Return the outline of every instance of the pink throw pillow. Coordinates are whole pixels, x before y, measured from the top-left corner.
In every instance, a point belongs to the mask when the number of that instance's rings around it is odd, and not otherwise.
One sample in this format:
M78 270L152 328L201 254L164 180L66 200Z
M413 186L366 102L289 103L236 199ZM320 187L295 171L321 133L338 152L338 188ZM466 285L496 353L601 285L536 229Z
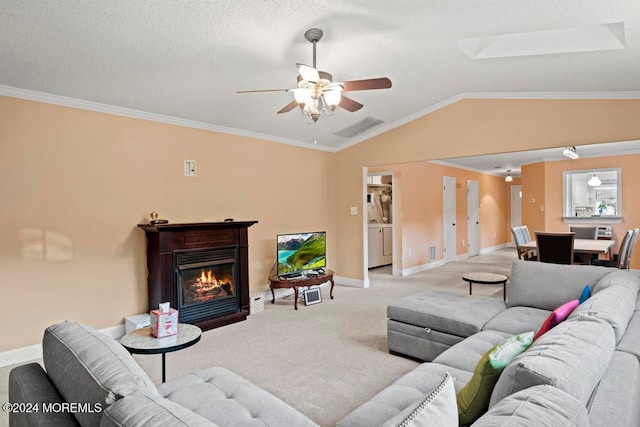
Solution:
M541 327L537 332L534 337L534 341L549 330L556 326L567 318L571 313L579 304L579 300L576 299L568 302L562 305L555 309L543 323Z

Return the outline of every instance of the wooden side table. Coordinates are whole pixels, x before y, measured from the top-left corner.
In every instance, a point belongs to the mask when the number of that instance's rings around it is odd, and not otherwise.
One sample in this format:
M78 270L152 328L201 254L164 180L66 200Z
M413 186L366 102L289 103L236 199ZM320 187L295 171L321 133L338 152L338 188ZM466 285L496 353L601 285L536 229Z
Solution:
M462 276L463 280L469 283L469 295L472 295L472 287L473 283L480 284L486 284L490 285L501 284L503 285L503 300L506 301L506 284L508 277L503 275L494 273L476 272L470 272L472 273L467 273Z
M157 338L152 335L150 327L142 328L126 334L121 338L120 342L130 353L141 354L162 354L162 382L166 382L166 353L183 349L192 346L200 340L202 332L198 326L183 323L179 323L177 335L161 338Z
M298 287L307 287L315 285L319 285L328 281L331 281L330 298L334 298L332 294L334 286L334 271L332 270L326 269L324 274L320 274L319 276L286 278L275 275L271 276L269 279L270 288L272 293L272 304L275 303L275 296L274 289L285 288L293 288L295 297L294 304L294 309L297 310L298 294Z

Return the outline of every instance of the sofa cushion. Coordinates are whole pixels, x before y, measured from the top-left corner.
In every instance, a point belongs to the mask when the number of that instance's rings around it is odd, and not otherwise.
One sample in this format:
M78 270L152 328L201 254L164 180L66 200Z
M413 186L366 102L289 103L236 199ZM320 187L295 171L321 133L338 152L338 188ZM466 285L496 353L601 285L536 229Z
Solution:
M160 385L157 389L163 396L171 401L183 406L191 411L212 422L223 426L232 425L253 426L282 426L286 425L305 426L315 426L317 425L296 410L273 395L265 391L243 378L226 369L218 367L212 367L192 374L177 378Z
M49 327L45 331L43 341L43 361L49 377L66 401L85 404L92 406L99 403L103 409L117 399L137 391L158 396L156 388L148 376L137 364L129 353L115 340L87 326L83 326L73 322L63 322ZM95 426L99 424L101 412L75 412L76 419L84 426Z
M600 319L586 317L582 319L569 319L542 336L526 351L505 368L495 387L491 398L490 407L509 395L532 386L547 384L552 385L572 395L582 403L585 404L610 362L615 347L615 336L610 325Z
M533 342L533 332L528 332L523 334L512 336L492 348L484 354L475 367L473 375L471 379L460 391L457 395L458 411L461 424L469 424L473 422L487 410L491 394L494 386L500 374L506 365L512 361L516 356L524 351Z
M436 425L440 427L458 427L459 423L456 405L456 396L452 376L447 373L440 385L417 403L417 405L412 405L385 423L382 427L427 427Z
M422 398L437 387L448 371L454 379L454 385L457 392L470 380L472 373L433 362L429 362L420 365L405 375L361 405L337 423L337 427L345 427L380 426L411 406L415 407Z
M582 291L585 285L593 286L603 277L616 269L592 266L577 266L514 260L511 274L508 307L523 306L552 310L564 303L576 298Z
M469 337L442 353L434 359L434 362L451 367L473 373L480 359L491 349L513 335L507 333L496 331L482 331Z
M579 304L579 300L576 299L568 302L555 309L545 320L534 336L534 340L538 339L542 335L565 320L571 313Z
M621 351L615 351L610 364L600 381L587 406L591 425L598 426L640 426L640 378L640 364L635 356Z
M629 353L636 356L640 360L640 311L634 311L634 313L630 320L624 335L618 344L617 350Z
M498 314L484 325L483 330L492 330L504 332L513 335L532 330L537 331L543 322L549 316L550 311L537 308L520 306L518 307L512 307Z
M626 286L610 286L600 290L573 311L569 317L572 318L588 316L595 317L604 320L612 326L616 336L616 342L620 341L634 312L636 296Z
M640 289L640 276L635 272L616 269L605 276L597 282L593 289L593 294L596 294L606 288L613 286L621 286L627 288L636 297Z
M137 392L135 392L109 406L104 412L99 427L143 427L152 426L175 427L216 427L217 425L180 405L159 396L151 396Z
M527 426L548 427L556 427L560 426L567 427L573 426L578 427L589 427L589 422L586 407L574 397L559 389L549 385L538 385L518 392L502 400L474 423L473 427L494 427L498 426L507 427Z
M431 328L435 330L463 337L468 337L480 331L486 322L506 308L504 302L494 298L484 297L472 297L439 291L431 291L423 293L407 296L396 301L387 307L387 314L388 318L401 322L419 326Z

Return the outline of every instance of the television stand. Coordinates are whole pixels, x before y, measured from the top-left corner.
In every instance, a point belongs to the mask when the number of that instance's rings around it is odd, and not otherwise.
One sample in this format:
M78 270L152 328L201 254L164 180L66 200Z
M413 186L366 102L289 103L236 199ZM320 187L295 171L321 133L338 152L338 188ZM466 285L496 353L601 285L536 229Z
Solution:
M274 289L287 288L293 288L295 297L294 302L294 309L297 310L298 294L298 287L308 287L322 284L328 281L331 281L330 298L334 298L332 294L334 286L334 271L327 269L324 273L313 277L306 277L302 276L286 278L282 276L273 275L269 279L269 283L272 294L272 304L275 304L275 296Z

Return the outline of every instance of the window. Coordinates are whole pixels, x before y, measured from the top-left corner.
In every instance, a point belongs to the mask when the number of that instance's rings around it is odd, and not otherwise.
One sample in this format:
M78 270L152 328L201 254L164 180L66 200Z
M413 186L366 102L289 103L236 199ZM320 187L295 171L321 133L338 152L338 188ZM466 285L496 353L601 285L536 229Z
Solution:
M605 169L570 171L563 172L563 193L564 209L563 216L567 219L583 218L610 219L620 219L622 210L621 183L621 168Z

